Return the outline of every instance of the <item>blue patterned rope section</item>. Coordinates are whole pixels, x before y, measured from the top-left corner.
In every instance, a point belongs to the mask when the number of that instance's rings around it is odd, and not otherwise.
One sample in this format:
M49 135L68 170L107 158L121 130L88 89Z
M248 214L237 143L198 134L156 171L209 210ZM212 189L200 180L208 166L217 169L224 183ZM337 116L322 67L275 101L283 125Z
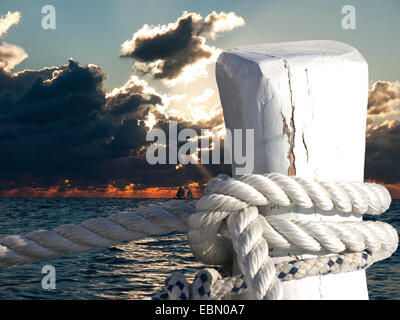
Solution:
M185 277L182 273L175 273L166 279L166 289L150 298L152 300L209 300L234 299L248 290L247 284L243 275L222 277L218 271L214 269L206 268L197 273L192 284L189 285ZM323 256L316 258L300 260L293 260L276 264L276 277L281 281L298 280L310 276L322 276L339 273L356 271L367 268L376 261L369 250L365 250L361 252L355 252L329 256Z

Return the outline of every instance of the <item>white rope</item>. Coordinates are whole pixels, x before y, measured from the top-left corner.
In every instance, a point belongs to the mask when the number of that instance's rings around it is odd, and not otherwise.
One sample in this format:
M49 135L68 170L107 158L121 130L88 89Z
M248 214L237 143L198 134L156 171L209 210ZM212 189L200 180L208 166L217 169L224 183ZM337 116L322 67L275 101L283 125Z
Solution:
M218 265L232 265L233 250L223 244L232 241L238 264L245 278L253 297L259 299L276 299L281 297L281 289L275 276L275 268L269 256L268 244L275 249L298 250L303 253L322 255L347 251L357 252L368 250L381 259L388 257L397 249L398 237L396 230L389 225L381 222L359 222L347 221L341 222L301 221L286 219L276 216L263 216L259 214L257 206L272 204L289 207L295 205L305 208L315 207L321 210L330 210L335 209L343 213L359 215L368 213L376 215L386 211L391 201L390 195L385 188L377 184L350 182L336 182L293 177L274 173L266 175L247 175L236 180L223 175L212 179L207 186L206 195L197 202L196 207L197 212L189 217L189 241L193 254L204 263ZM223 237L221 231L224 221L228 222L230 237Z
M56 258L68 254L84 252L97 248L109 247L120 242L136 240L151 236L155 236L167 234L174 232L187 232L187 221L190 214L194 212L194 202L171 200L160 206L151 206L142 208L134 212L122 212L114 214L106 218L89 219L78 225L67 224L59 226L52 231L40 230L29 233L24 236L14 235L0 238L0 269L6 267L22 264L28 264L40 259Z
M141 208L134 212L121 212L106 218L89 219L78 225L65 224L60 226L51 231L41 230L32 232L24 236L11 236L0 238L0 268L30 263L40 259L56 258L67 254L87 251L96 248L108 247L119 242L136 240L146 237L187 231L191 250L195 256L206 264L232 266L234 250L239 265L251 294L255 299L278 299L283 294L279 279L276 275L276 267L269 255L269 248L291 250L322 256L333 253L358 252L366 250L379 259L384 259L397 249L398 237L396 230L389 225L381 222L341 222L301 221L286 219L279 216L262 216L257 207L272 204L290 208L294 206L313 208L319 212L335 209L346 215L379 214L388 209L391 201L390 195L385 188L377 184L344 181L336 182L299 177L290 177L275 173L266 175L251 174L235 180L223 174L211 179L206 188L206 195L196 202L169 201L161 206L152 206ZM173 285L169 284L168 297L172 299L178 298ZM188 287L180 277L168 279L182 287ZM315 273L315 269L309 269L304 275L311 275ZM191 292L179 290L179 294L189 296Z
M269 256L269 250L267 241L263 237L263 229L261 224L257 221L258 211L256 207L252 206L233 213L229 217L228 224L232 237L233 246L236 252L239 266L244 275L254 299L263 299L264 297L270 300L278 297L282 295L282 288L280 282L275 280L275 266L272 260Z
M390 195L386 188L378 184L347 181L334 182L327 180L317 180L309 178L293 177L275 173L263 175L257 174L246 175L236 180L224 175L219 175L209 181L206 190L206 194L196 205L197 211L217 210L221 209L228 211L241 209L250 205L261 206L270 203L286 207L294 204L304 208L316 207L323 210L329 210L336 209L342 212L347 213L352 211L358 214L380 214L389 208L391 201ZM217 206L217 201L225 201ZM236 203L237 207L232 208Z

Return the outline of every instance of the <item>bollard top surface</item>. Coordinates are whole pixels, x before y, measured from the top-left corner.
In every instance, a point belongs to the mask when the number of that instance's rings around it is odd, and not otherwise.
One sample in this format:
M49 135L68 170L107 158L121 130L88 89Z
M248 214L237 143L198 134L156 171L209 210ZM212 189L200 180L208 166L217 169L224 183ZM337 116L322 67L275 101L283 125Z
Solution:
M267 60L273 58L283 59L287 60L306 59L329 57L342 57L348 60L360 61L365 62L364 58L357 49L346 43L332 40L309 40L305 41L282 42L240 46L226 51L221 55L227 54L231 54L242 57L247 60L258 61Z
M216 64L216 75L227 129L254 129L254 173L277 172L290 175L298 175L329 179L363 180L366 120L368 96L368 64L357 49L343 42L324 40L314 40L250 45L234 48L221 54ZM233 162L233 168L240 166Z

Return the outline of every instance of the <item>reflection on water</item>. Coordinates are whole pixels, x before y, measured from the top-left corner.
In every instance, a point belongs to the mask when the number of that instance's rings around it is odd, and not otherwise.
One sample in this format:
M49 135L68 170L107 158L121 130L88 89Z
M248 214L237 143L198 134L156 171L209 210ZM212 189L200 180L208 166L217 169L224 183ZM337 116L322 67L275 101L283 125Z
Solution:
M53 260L44 260L37 262L30 266L11 268L0 271L0 299L18 299L22 298L37 299L140 299L165 289L164 281L167 276L178 271L184 272L190 282L192 281L194 274L205 266L194 259L187 245L186 234L174 234L157 238L150 238L106 249L98 249L85 254L73 255ZM54 266L56 270L56 290L48 291L41 289L41 269L46 263Z
M170 274L175 272L182 271L187 275L188 281L192 281L195 272L204 267L201 263L196 262L186 244L187 240L186 235L176 234L177 235L155 239L146 239L113 248L115 255L112 259L108 258L95 258L96 261L113 265L112 271L100 273L100 277L105 277L123 279L122 284L114 289L125 299L140 299L152 293L165 289L164 282L165 278ZM115 291L110 294L97 295L102 298L115 298Z
M0 270L0 299L141 299L164 289L164 282L167 276L176 271L184 272L190 282L193 278L195 273L204 267L194 259L188 246L186 234L176 234L160 237L153 237L104 249L97 249L84 254L70 255L52 260L43 260L28 266L22 266ZM0 236L15 234L24 234L41 228L50 230L62 223L79 223L91 217L105 217L113 213L125 210L133 210L140 206L162 202L163 200L156 201L132 199L0 199ZM370 299L400 299L400 271L398 267L400 257L399 249L391 258L375 264L367 270L367 275ZM41 268L48 263L56 268L56 290L48 291L41 288L42 279ZM378 220L390 223L399 230L400 224L400 201L393 201L389 212L379 217L368 217L369 220Z

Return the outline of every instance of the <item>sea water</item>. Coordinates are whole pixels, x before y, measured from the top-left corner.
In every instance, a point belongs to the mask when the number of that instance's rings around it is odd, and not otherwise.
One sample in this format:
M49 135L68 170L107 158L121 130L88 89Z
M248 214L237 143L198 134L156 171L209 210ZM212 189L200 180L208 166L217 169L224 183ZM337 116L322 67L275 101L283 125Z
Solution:
M106 249L97 249L86 253L69 255L51 260L42 260L27 266L19 266L0 270L0 299L141 299L163 290L166 277L177 271L183 272L190 281L198 270L204 268L203 264L197 261L192 255L189 248L186 234L176 233L167 236L153 237L122 244ZM64 198L0 198L0 238L9 235L22 235L38 229L51 230L61 224L71 223L78 224L89 218L106 217L116 212L134 210L140 207L152 204L156 205L168 200L151 199L98 199ZM367 280L370 299L400 299L400 250L398 249L390 258L376 263L367 269ZM377 220L389 223L399 231L400 227L400 200L393 200L389 211L377 217L364 216L364 220ZM47 275L42 273L42 269L46 264L55 267L55 282L56 286L55 290L42 289L42 279Z

